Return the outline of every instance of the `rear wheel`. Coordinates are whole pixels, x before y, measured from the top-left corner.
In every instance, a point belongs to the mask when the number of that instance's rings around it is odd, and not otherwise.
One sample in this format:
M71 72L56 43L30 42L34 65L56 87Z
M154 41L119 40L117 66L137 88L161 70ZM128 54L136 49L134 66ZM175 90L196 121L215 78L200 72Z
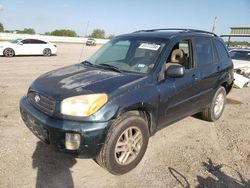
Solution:
M136 167L141 160L146 150L148 144L149 134L147 124L145 120L141 116L136 114L132 112L127 112L120 117L113 123L108 132L106 138L105 142L99 154L95 160L98 164L106 169L111 173L116 175L123 174L131 170Z
M219 87L215 94L211 103L207 108L202 111L202 118L205 120L210 121L214 121L218 120L221 116L224 110L226 101L226 91L224 87Z
M15 55L15 53L13 49L11 48L7 48L3 51L3 55L6 57L14 57Z
M49 48L45 48L43 51L43 55L46 56L51 56L51 50Z

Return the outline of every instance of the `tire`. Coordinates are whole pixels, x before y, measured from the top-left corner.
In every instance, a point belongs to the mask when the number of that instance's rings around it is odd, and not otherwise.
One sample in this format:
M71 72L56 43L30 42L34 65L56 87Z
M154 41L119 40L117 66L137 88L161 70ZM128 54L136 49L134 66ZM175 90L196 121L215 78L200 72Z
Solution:
M145 120L139 115L132 112L127 112L114 121L109 130L106 137L105 142L101 149L100 153L98 155L95 159L96 162L111 173L115 175L120 175L128 172L137 166L140 161L144 155L147 148L149 137L149 133L147 124Z
M11 48L7 48L3 51L3 55L6 57L14 57L15 55L15 53L13 49Z
M210 104L202 111L201 116L202 114L202 119L213 122L219 119L221 116L224 110L226 102L226 91L224 87L219 87L214 96L212 100L211 104Z
M51 50L52 49L46 48L43 50L43 55L46 56L51 56L52 55Z

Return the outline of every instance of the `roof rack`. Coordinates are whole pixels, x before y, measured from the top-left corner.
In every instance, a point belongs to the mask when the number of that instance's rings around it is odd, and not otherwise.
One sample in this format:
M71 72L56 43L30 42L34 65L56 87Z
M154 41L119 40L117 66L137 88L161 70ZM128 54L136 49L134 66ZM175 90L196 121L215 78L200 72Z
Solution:
M212 35L216 37L218 37L215 33L202 30L192 29L175 28L174 28L161 28L159 29L142 30L139 30L134 32L134 33L143 32L147 32L162 31L180 31L180 33L189 32L203 33Z

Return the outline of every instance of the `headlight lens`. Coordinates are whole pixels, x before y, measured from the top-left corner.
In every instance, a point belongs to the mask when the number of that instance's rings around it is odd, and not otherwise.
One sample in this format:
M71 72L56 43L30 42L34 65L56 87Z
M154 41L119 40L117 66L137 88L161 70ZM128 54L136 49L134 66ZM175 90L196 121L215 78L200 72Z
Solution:
M61 104L61 113L65 115L76 116L84 117L89 116L96 112L97 111L108 101L108 97L107 94L102 93L100 94L93 94L77 96L64 99Z

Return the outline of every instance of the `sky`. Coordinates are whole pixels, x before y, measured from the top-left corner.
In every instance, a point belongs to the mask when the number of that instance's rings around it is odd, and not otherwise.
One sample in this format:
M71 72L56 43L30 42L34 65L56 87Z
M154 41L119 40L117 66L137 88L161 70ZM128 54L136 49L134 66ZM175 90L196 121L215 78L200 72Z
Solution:
M125 0L121 1L117 0L0 0L0 22L2 22L6 30L21 30L24 28L34 28L37 33L42 33L58 29L71 29L76 31L78 35L90 34L96 28L104 29L107 35L113 34L117 35L131 32L142 29L163 28L191 28L211 31L215 15L218 19L215 32L220 35L229 33L231 26L250 26L250 0L180 0L176 1L162 0Z

